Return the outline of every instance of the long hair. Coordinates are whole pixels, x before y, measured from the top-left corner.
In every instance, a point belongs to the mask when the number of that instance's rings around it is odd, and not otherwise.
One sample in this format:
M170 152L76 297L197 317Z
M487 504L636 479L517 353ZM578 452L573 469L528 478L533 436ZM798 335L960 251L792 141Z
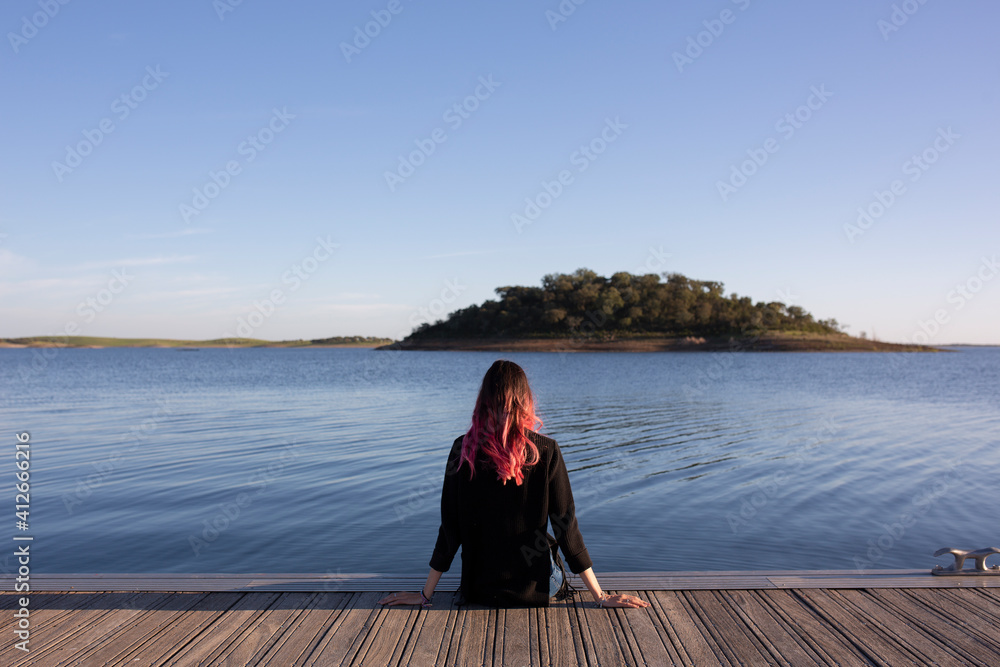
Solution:
M485 453L496 469L498 477L504 484L512 478L518 486L523 482L523 469L538 462L540 457L537 447L527 435L527 431L536 429L542 425L542 421L535 413L534 399L525 373L521 367L511 361L498 360L486 371L477 399L472 418L472 424L462 441L460 466L466 462L470 469L470 480L474 476L476 459L479 452Z

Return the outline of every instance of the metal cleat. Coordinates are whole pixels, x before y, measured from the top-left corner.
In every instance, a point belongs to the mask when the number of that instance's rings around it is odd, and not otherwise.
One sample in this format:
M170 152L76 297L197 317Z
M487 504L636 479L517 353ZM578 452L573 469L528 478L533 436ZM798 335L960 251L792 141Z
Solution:
M933 553L935 557L951 553L956 560L951 566L945 567L937 564L930 572L935 575L959 575L963 576L970 575L1000 575L1000 566L996 565L988 569L985 562L987 557L996 553L1000 553L1000 548L991 547L974 550L965 550L954 548L942 548ZM966 558L972 558L975 562L975 567L971 569L963 569Z

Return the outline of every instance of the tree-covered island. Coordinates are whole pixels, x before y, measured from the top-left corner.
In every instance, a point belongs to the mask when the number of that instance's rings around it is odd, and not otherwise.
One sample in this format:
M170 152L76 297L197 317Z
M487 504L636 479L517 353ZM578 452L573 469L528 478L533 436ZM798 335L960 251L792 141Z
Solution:
M422 324L405 339L386 348L425 349L552 350L558 351L591 350L650 351L659 350L718 350L722 349L771 350L912 351L934 349L915 345L899 345L852 337L842 331L836 319L817 320L801 307L775 301L761 302L734 293L726 296L721 282L693 280L677 273L637 275L620 271L607 278L583 267L570 274L555 273L544 276L540 287L508 286L496 288L497 298L455 311L442 321Z

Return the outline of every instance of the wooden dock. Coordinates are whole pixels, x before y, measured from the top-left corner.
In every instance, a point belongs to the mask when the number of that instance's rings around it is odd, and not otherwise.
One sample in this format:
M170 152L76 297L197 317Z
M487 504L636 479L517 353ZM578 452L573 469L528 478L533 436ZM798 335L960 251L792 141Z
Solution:
M449 572L438 587L431 610L408 607L383 608L375 602L387 592L419 589L424 577L392 577L369 575L166 575L31 575L29 653L18 650L14 614L24 593L13 593L13 578L3 577L0 665L377 665L449 666L644 665L994 665L1000 664L1000 577L935 577L923 571L895 570L859 575L852 571L599 573L605 591L634 593L652 603L645 609L597 609L575 576L572 582L584 591L574 600L543 609L496 609L452 604L458 579Z

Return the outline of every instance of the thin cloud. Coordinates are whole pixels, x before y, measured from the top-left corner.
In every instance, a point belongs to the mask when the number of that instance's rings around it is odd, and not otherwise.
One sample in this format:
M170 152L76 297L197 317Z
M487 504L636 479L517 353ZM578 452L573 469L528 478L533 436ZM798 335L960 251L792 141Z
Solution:
M131 234L126 237L132 239L141 240L158 239L175 238L206 233L210 233L214 230L206 228L184 228L168 232L147 234Z
M492 250L463 251L424 256L418 259L436 259L456 257L488 254L492 254L503 251L502 249L490 249Z
M473 250L461 251L423 256L418 258L426 260L492 254L510 252L515 249L519 252L524 252L525 248L516 248L508 246L488 249L484 250ZM566 245L560 246L561 248L566 249L605 248L615 244L607 242Z
M149 266L191 262L198 258L194 255L187 255L183 256L152 257L142 258L131 258L109 261L92 262L83 264L69 268L77 270L111 269L124 267L141 266Z
M31 279L14 282L0 282L0 295L25 296L30 293L35 299L39 298L38 292L43 292L40 298L58 298L69 295L76 295L98 287L108 280L92 277L85 278L72 278L68 279L56 278Z
M335 295L335 298L350 300L359 300L363 299L370 300L376 300L381 298L381 295L375 293L353 292L343 292Z
M26 257L16 254L9 250L4 248L0 248L0 276L9 275L17 275L30 270L34 268L34 261Z
M318 306L311 309L310 312L318 314L360 314L369 315L377 313L387 313L411 311L415 310L414 306L406 304L328 304L323 306Z
M141 301L180 300L201 297L206 297L227 296L242 291L241 288L231 287L214 287L212 288L166 290L147 292L136 296L134 300Z

